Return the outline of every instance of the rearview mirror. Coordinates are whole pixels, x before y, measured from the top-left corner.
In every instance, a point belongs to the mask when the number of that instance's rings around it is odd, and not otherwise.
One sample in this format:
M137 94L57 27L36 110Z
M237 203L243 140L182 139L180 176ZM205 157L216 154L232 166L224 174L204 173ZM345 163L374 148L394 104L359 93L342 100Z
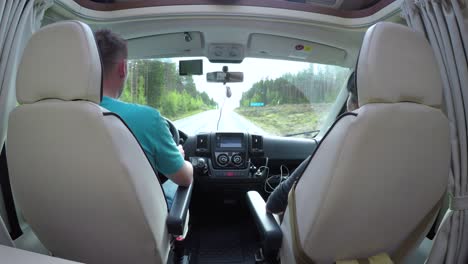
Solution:
M244 77L242 72L226 72L219 71L215 72L211 72L206 74L206 78L207 82L227 83L242 82Z

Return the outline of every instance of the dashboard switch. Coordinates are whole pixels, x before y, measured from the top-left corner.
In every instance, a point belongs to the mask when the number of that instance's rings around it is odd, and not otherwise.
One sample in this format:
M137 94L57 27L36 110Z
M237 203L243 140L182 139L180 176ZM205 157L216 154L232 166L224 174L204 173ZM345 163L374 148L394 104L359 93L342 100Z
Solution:
M198 168L202 169L206 168L206 164L207 165L205 160L202 158L198 158L197 165Z
M238 154L234 155L232 157L232 163L234 163L236 165L241 165L243 161L242 156Z
M228 164L229 160L229 159L228 155L224 154L220 154L219 156L218 154L217 161L220 166L226 166Z

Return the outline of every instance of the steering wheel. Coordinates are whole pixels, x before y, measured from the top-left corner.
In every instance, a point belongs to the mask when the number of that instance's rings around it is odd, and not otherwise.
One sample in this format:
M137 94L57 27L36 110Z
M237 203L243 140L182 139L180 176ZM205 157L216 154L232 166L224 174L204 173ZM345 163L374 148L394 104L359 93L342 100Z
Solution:
M176 145L179 145L180 143L180 137L178 129L177 129L173 123L173 122L166 118L165 119L166 121L169 126L169 129L172 135L174 142L175 140Z

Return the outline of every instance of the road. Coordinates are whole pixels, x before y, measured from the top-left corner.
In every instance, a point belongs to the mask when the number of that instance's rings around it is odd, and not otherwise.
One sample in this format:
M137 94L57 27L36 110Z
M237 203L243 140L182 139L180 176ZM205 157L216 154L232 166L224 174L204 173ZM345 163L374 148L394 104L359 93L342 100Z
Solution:
M220 110L209 110L189 117L174 121L175 126L180 130L190 135L194 135L203 132L221 131L222 132L243 132L256 133L264 135L269 134L245 118L231 110L223 110L221 119L219 123L219 127L217 130L217 124L219 117Z

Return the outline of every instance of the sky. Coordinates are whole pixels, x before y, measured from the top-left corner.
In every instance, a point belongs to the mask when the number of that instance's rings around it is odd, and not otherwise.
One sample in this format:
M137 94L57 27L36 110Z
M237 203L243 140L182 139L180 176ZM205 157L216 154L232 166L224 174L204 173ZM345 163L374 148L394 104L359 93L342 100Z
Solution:
M250 89L254 83L266 78L273 79L280 77L286 73L290 73L294 74L306 69L309 67L310 63L268 59L246 58L241 64L223 63L210 63L208 59L204 58L173 58L172 61L176 62L177 66L180 59L184 60L203 59L203 75L192 75L193 79L196 85L197 90L201 92L205 92L218 103L219 106L222 106L224 101L224 109L230 109L231 110L239 106L242 93ZM226 98L226 89L222 83L208 83L206 80L206 72L222 71L222 66L228 66L230 72L234 72L239 71L244 73L244 81L241 83L230 83L226 84L231 88L232 94L231 98Z

